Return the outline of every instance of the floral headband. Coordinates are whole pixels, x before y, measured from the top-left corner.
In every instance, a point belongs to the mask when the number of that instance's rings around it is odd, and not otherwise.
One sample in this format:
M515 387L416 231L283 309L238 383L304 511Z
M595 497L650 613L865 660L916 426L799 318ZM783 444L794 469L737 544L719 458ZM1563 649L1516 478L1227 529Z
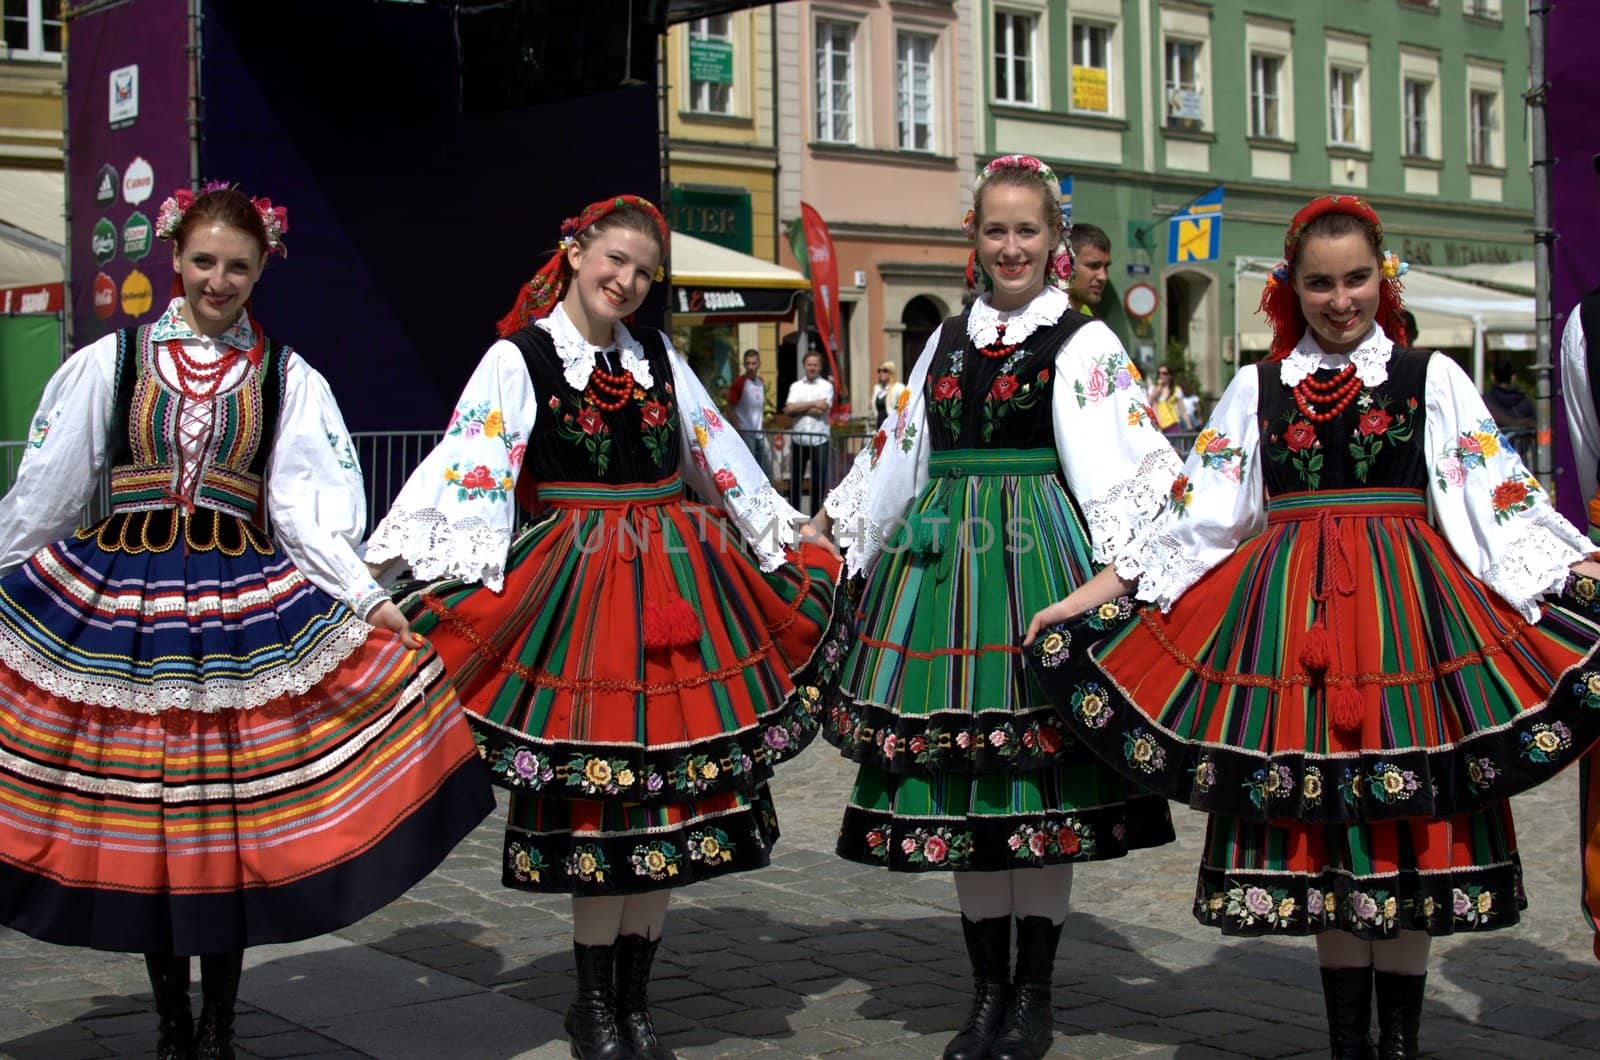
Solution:
M179 188L164 200L158 212L155 231L157 237L164 240L174 239L183 219L197 197L196 193L186 188ZM286 207L275 206L266 197L253 197L248 200L259 215L267 236L267 252L286 256L287 252L281 236L289 230ZM211 181L201 186L200 194L233 189L235 185L220 181Z
M1290 261L1294 260L1309 224L1327 214L1341 213L1363 220L1373 227L1380 245L1383 237L1382 222L1375 210L1357 195L1327 195L1313 200L1295 214L1285 234L1283 258L1269 273L1258 309L1271 324L1273 335L1268 359L1278 360L1288 355L1303 336L1308 326L1290 279ZM1400 279L1409 272L1409 266L1391 251L1381 255L1381 275L1378 306L1375 316L1376 323L1398 346L1408 342L1402 318L1403 308Z
M497 324L497 334L505 338L549 314L564 295L571 277L566 251L574 244L581 233L620 207L633 207L648 215L654 224L660 237L664 257L670 242L670 232L662 214L653 203L636 195L618 195L590 204L578 216L565 219L560 226L561 236L555 252L523 286L513 307ZM665 278L665 267L659 264L652 279L658 283Z
M983 187L996 172L1009 169L1022 170L1035 174L1050 195L1055 196L1060 182L1048 164L1033 156L1018 154L1009 154L992 159L981 171L974 184L974 201L977 201ZM1047 282L1065 291L1071 280L1075 260L1070 243L1070 225L1064 223L1060 241L1047 266ZM969 290L992 290L993 280L979 262L974 245L966 270L966 285ZM976 211L970 208L962 219L962 230L967 239L976 243Z

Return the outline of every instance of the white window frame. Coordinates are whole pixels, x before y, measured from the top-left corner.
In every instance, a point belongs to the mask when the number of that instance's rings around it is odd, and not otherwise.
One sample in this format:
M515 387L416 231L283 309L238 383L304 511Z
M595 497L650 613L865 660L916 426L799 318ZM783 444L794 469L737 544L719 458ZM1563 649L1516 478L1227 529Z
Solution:
M857 142L857 103L855 54L859 23L833 18L818 18L814 24L815 32L813 52L815 84L814 103L816 110L814 132L818 142L852 144ZM842 57L846 67L842 83L845 90L845 99L843 108L833 106L834 88L839 84L834 77L834 61ZM834 36L836 30L842 30L848 36L841 49ZM845 128L841 130L838 124L841 120ZM828 77L822 76L826 68Z
M1120 94L1118 90L1118 65L1116 61L1117 25L1096 19L1074 18L1069 29L1070 51L1069 83L1077 68L1103 69L1105 73L1107 104L1104 110L1077 107L1075 90L1069 102L1069 109L1075 113L1108 117L1117 116L1120 112ZM1095 67L1079 45L1088 39L1087 34L1097 32L1104 35L1101 44L1103 66ZM1080 29L1086 32L1080 39Z
M1168 128L1184 129L1188 126L1173 124L1181 120L1173 115L1175 94L1187 87L1198 93L1202 101L1202 116L1195 131L1209 130L1211 124L1205 103L1206 98L1204 64L1207 41L1178 36L1167 36L1163 43L1163 85L1166 102L1164 124ZM1190 80L1185 81L1182 76L1182 48L1193 48L1193 60Z
M1362 142L1362 98L1361 87L1365 71L1336 61L1329 64L1328 77L1329 125L1328 140L1331 145L1360 149ZM1349 99L1345 99L1345 86L1342 82L1347 79ZM1348 128L1343 127L1348 113Z
M1505 100L1503 68L1470 59L1467 63L1466 92L1467 118L1467 156L1469 165L1497 169L1504 168L1506 155L1504 130ZM1478 105L1479 97L1488 99L1487 123L1481 123Z
M687 111L697 115L732 116L737 113L736 92L738 85L738 53L733 12L689 20L685 33L685 82L688 87ZM734 82L727 85L718 85L711 82L694 81L688 74L689 41L695 38L724 40L734 46ZM726 21L726 33L710 32L713 20ZM721 109L713 105L718 94L717 89L723 89L723 105Z
M994 37L992 54L994 77L993 96L994 102L1013 106L1036 107L1040 106L1038 45L1041 12L994 8ZM1026 94L1024 99L1017 83L1016 66L1020 62L1025 68L1020 87Z
M1423 78L1408 76L1402 78L1402 156L1408 158L1435 158L1432 148L1436 131L1429 115L1438 84Z
M938 148L937 93L938 34L903 28L896 31L896 130L897 144L900 150L933 153ZM926 44L926 55L920 59L908 53L908 45ZM920 146L916 143L919 131L925 126L926 142ZM920 91L917 82L918 66L922 73ZM919 105L924 119L917 120Z
M1369 59L1369 45L1367 37L1330 31L1325 42L1327 62L1324 66L1325 86L1325 97L1328 101L1327 135L1329 146L1348 150L1371 151L1373 84ZM1353 73L1355 78L1354 118L1355 122L1354 137L1344 140L1334 139L1334 123L1331 116L1334 97L1332 73L1335 67Z
M1249 136L1258 139L1285 140L1284 112L1288 102L1284 96L1286 60L1284 56L1270 52L1252 51L1249 55ZM1267 70L1271 73L1271 86L1265 84Z
M1503 16L1501 0L1464 0L1463 5L1464 14L1473 17L1486 19L1501 20Z
M47 23L56 26L59 39L64 39L63 3L57 6L55 19L47 19L44 12L47 0L24 0L26 11L20 18L26 22L28 43L22 48L9 48L0 43L0 58L16 60L29 60L49 62L60 62L63 53L59 50L50 51L45 48L45 27ZM15 19L8 17L5 21L9 23ZM0 33L0 42L5 39Z

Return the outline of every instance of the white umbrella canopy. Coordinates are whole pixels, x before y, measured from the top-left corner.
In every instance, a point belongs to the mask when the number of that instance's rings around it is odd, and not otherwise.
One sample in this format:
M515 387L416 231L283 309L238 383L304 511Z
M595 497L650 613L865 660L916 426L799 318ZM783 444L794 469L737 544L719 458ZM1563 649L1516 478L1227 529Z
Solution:
M64 277L64 249L66 238L64 174L58 171L11 169L0 169L0 287L62 282Z

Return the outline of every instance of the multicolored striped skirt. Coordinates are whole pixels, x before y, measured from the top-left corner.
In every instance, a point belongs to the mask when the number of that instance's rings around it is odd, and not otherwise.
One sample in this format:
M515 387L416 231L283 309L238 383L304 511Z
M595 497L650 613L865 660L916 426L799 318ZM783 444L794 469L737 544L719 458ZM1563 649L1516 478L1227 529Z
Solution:
M1197 898L1196 915L1232 933L1311 933L1333 926L1376 938L1405 927L1438 934L1512 924L1523 901L1507 798L1554 775L1600 735L1600 671L1592 660L1600 635L1593 582L1576 578L1534 625L1469 574L1430 524L1422 491L1373 489L1288 494L1270 498L1268 527L1182 595L1168 614L1116 604L1045 632L1030 654L1031 667L1078 737L1129 778L1213 815Z
M122 513L44 550L0 580L0 922L52 943L134 952L198 954L301 939L346 926L390 902L431 871L494 805L463 714L432 652L407 650L389 632L375 631L308 581L270 538L235 517L205 510L189 515L168 511Z
M899 871L958 870L988 871L1122 856L1126 851L1173 841L1166 801L1130 786L1070 736L1023 665L1019 642L1030 616L1086 580L1093 572L1089 536L1076 505L1063 487L1054 450L950 450L932 454L929 486L914 500L906 528L871 571L857 619L858 632L829 709L826 738L861 767L847 807L838 850L842 857Z
M722 511L686 502L677 476L662 482L632 486L544 482L538 492L549 513L513 543L501 591L446 580L405 594L400 603L440 654L467 709L495 782L512 791L502 881L509 887L597 896L654 890L766 864L778 830L766 786L774 766L804 748L819 728L822 698L844 653L838 641L823 642L839 564L827 551L804 544L779 571L764 573Z

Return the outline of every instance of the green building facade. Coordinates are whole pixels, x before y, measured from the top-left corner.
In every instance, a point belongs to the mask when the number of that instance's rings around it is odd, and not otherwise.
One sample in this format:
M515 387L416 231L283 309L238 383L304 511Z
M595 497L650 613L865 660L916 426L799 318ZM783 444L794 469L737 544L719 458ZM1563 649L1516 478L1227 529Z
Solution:
M1286 222L1306 200L1329 191L1361 194L1384 216L1387 246L1415 265L1440 267L1531 260L1532 192L1522 94L1528 83L1528 27L1521 9L1503 12L1501 0L982 0L976 11L982 65L980 155L1032 152L1072 179L1072 216L1105 228L1113 243L1112 286L1099 310L1145 366L1180 349L1190 358L1202 392L1212 395L1264 348L1265 331L1253 313L1260 287L1237 276L1244 258L1278 257ZM1178 263L1171 260L1171 214L1219 184L1225 189L1222 222L1214 237L1203 220L1181 225ZM1155 288L1154 315L1135 320L1123 309L1124 295L1138 282Z

